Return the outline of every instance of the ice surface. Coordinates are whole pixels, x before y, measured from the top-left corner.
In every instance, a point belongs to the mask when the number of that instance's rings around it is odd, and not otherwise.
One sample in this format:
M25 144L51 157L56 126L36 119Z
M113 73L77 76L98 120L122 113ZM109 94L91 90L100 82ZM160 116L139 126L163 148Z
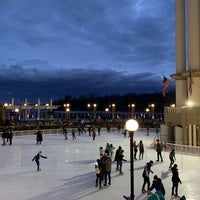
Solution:
M95 141L86 134L78 135L76 140L73 140L70 134L67 141L62 134L52 135L44 135L42 145L35 145L35 136L19 136L13 138L13 145L0 146L0 200L113 200L123 200L123 195L130 196L130 142L128 137L124 138L122 134L115 132L107 133L102 131L101 136L97 136ZM101 145L105 148L107 142L113 144L116 149L121 145L124 150L125 157L128 161L123 163L123 175L119 175L119 172L115 170L116 166L113 163L111 176L112 178L112 186L103 187L101 190L95 187L95 173L94 166L95 160L100 157L98 149ZM185 195L188 200L198 200L200 195L199 183L200 181L200 157L194 156L183 155L176 153L176 162L178 166L180 176L182 183L179 187L179 195ZM143 132L135 132L134 139L138 142L142 139L145 146L144 160L136 160L134 163L134 185L135 199L139 200L147 199L147 195L141 194L141 189L143 181L142 172L145 164L150 160L156 160L156 151L150 146L156 133L150 133L149 137ZM150 175L151 182L155 174L161 177L166 190L166 200L169 200L171 196L171 174L168 170L169 164L168 152L163 152L164 163L154 163L152 169L155 173ZM48 159L40 159L42 172L36 172L36 163L31 161L35 154L41 150Z

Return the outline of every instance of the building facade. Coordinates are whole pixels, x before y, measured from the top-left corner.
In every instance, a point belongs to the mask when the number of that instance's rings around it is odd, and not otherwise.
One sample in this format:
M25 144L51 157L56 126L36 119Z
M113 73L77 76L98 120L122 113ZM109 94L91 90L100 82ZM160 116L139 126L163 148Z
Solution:
M176 103L175 107L165 107L164 112L164 118L165 124L161 127L162 135L163 139L167 141L185 145L196 146L200 146L200 0L176 0L175 5L176 47L176 73L170 76L175 80L176 84Z

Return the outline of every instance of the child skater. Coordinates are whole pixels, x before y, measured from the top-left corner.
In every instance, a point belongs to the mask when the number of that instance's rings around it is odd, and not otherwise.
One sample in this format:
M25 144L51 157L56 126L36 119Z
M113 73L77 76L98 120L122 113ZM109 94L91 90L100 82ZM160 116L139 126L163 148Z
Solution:
M37 165L37 171L41 171L40 164L39 159L40 161L40 157L47 159L47 157L42 155L42 151L39 151L34 157L32 160L32 161L36 160L35 161Z

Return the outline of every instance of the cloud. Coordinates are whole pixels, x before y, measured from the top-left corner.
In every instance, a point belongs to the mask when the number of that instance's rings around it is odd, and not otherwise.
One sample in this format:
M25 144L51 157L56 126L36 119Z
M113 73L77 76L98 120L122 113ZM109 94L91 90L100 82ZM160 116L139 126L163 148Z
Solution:
M0 76L1 94L0 101L4 102L11 99L13 97L23 102L26 97L32 101L36 101L40 97L43 101L47 101L51 98L55 99L62 98L67 95L75 96L79 96L91 94L104 95L134 93L138 94L143 93L161 92L162 77L149 72L147 73L129 74L125 72L116 71L108 69L108 70L75 69L63 70L64 69L56 70L49 70L48 74L44 71L37 70L31 67L28 71L21 66L10 66L1 68Z
M168 75L175 72L175 55L174 12L174 0L153 0L149 1L143 0L115 0L115 2L108 0L47 0L49 1L21 0L16 1L10 0L1 0L0 9L0 42L1 46L0 51L0 74L1 82L5 84L0 91L10 95L18 95L23 92L22 97L37 96L62 96L68 93L74 95L86 94L92 92L103 94L134 92L150 92L159 91L162 80L161 74Z

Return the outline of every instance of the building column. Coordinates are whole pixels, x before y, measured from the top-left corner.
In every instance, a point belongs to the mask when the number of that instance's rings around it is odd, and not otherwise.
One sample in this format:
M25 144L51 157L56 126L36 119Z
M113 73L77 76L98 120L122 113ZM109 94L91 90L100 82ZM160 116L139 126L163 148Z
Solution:
M188 94L188 100L192 102L193 102L194 105L199 106L200 98L200 94L199 90L200 86L200 77L196 75L195 76L195 71L200 70L200 22L199 24L200 16L200 1L198 0L188 0L188 69L192 76L192 95ZM188 77L188 84L190 81L190 77Z
M186 46L185 27L185 1L183 0L176 0L175 5L175 11L176 39L176 74L174 78L175 78L176 82L176 107L181 107L179 106L185 105L187 98L186 79L180 75L186 70Z
M189 138L188 142L189 140L189 146L192 146L192 125L190 123L188 126L189 133L188 131Z
M193 125L193 137L192 135L193 141L193 146L198 146L196 145L197 143L197 134L196 136L197 132L196 129L196 125Z

